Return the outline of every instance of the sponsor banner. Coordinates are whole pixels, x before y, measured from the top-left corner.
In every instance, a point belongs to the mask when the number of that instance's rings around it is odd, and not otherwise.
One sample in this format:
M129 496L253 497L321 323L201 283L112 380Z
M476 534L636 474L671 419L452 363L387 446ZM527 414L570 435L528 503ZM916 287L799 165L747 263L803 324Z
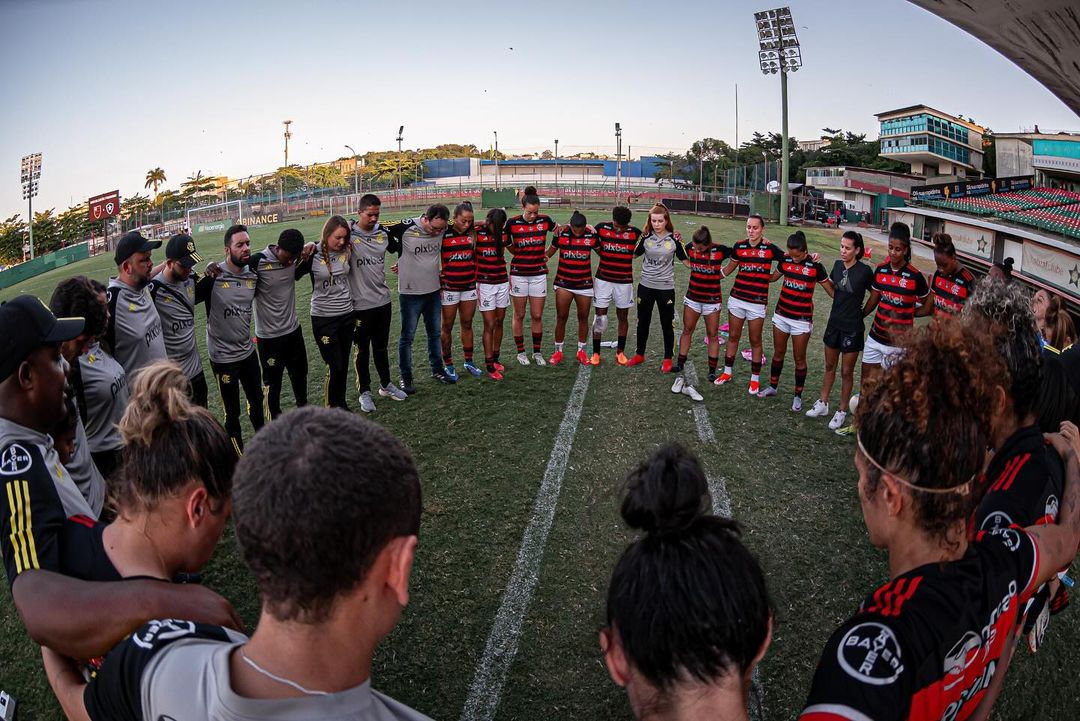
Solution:
M994 239L993 231L973 226L958 223L950 221L945 221L944 232L950 235L957 250L963 253L990 260L993 251Z
M271 213L251 215L243 219L243 224L249 227L254 227L264 225L274 224L279 222L279 215L276 211Z
M911 199L921 201L968 197L1004 192L1032 189L1034 180L1033 176L1016 176L1003 178L985 179L976 181L911 187Z
M230 219L222 219L195 224L194 232L198 233L208 233L219 232L224 233L234 222Z
M1038 245L1030 241L1023 244L1023 264L1024 274L1059 287L1075 299L1080 295L1080 257Z

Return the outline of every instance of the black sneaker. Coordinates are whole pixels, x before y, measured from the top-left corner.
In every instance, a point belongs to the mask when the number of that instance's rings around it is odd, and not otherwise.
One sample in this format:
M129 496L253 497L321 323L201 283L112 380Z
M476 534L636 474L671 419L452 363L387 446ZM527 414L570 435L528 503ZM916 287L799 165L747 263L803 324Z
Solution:
M407 395L414 395L417 391L413 383L411 378L402 378L399 383L399 386L403 392Z
M452 384L456 383L456 379L446 373L442 370L433 370L431 376L435 380L443 384Z
M710 372L708 375L708 382L710 383L714 383L716 379L717 375L715 372Z

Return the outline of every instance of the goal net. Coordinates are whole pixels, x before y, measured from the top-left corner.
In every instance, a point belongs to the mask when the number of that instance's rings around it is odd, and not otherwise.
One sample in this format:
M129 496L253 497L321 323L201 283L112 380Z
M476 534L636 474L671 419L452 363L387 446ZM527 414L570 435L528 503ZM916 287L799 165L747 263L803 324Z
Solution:
M186 226L190 234L205 233L224 233L231 225L243 222L244 213L243 200L234 200L186 210Z

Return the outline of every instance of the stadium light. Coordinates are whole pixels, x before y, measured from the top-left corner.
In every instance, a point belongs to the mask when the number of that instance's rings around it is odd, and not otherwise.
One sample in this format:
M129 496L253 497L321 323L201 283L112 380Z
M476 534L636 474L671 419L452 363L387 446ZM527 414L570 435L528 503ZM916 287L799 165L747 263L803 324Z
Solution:
M403 125L401 125L396 139L398 144L397 169L396 176L397 174L397 180L396 187L397 191L401 191L401 157L402 149L401 145L403 140Z
M497 131L493 131L494 135L494 149L495 171L495 190L499 191L499 167L498 138Z
M30 259L34 259L32 200L38 193L42 161L42 153L35 153L21 158L21 180L24 200L28 201L29 255Z
M292 136L290 129L290 127L293 121L290 120L283 121L284 129L284 167L288 169L288 144L289 140ZM279 190L280 202L284 204L283 189L284 182L283 178L279 178Z
M781 190L780 215L779 224L787 226L789 198L788 178L790 177L789 156L787 85L787 73L796 71L802 67L801 50L789 6L754 13L759 43L759 66L764 75L780 73L781 85L782 115L782 142L780 192Z
M616 148L616 163L615 186L615 196L616 204L618 204L619 187L621 175L621 156L622 132L620 123L616 121L615 126Z
M359 162L357 153L350 145L346 144L344 146L353 154L354 158L354 194L358 194L358 166Z

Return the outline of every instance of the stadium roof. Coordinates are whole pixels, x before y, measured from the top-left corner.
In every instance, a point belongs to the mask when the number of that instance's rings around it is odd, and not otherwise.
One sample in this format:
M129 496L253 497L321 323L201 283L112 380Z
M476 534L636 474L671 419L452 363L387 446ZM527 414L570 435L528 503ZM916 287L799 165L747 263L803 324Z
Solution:
M1075 0L980 0L976 3L969 0L909 0L915 4L943 18L970 33L1001 53L1042 84L1075 112L1080 114L1080 11Z

